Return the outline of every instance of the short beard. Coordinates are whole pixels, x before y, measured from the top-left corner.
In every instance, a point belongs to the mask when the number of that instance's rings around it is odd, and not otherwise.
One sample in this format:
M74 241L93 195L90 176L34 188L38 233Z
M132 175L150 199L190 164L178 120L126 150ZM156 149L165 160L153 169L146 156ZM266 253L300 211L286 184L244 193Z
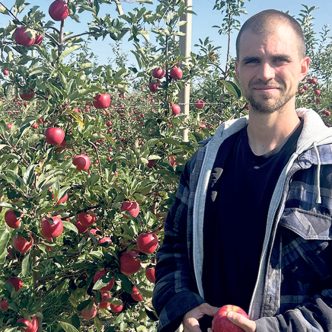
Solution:
M248 101L251 106L253 110L261 113L270 114L275 112L282 108L285 105L295 96L292 95L286 95L281 98L277 100L274 104L270 105L266 103L257 101L253 96L248 96Z

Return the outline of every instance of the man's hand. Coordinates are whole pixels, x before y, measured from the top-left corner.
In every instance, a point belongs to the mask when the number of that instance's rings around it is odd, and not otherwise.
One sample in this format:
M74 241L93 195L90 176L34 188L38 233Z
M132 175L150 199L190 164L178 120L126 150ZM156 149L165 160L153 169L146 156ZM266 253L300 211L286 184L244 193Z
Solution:
M246 332L255 332L256 330L256 325L255 321L249 319L238 313L232 311L227 314L227 318L233 322L233 323L241 328Z
M255 321L249 319L240 314L233 311L227 314L227 318L233 323L242 329L243 331L248 332L255 332L256 330L256 325ZM212 332L212 329L208 329L208 332Z
M201 330L199 324L199 319L200 319L205 315L212 316L217 312L218 308L210 305L206 303L204 303L187 312L183 319L182 324L183 324L184 332L201 332Z

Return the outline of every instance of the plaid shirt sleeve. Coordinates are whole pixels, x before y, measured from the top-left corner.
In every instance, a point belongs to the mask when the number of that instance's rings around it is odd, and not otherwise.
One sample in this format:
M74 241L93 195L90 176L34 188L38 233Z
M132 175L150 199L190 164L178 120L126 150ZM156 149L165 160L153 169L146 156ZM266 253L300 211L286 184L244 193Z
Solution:
M205 301L197 294L193 271L188 252L187 221L188 209L190 166L194 163L193 158L186 166L182 174L176 196L175 201L168 214L165 222L163 243L157 254L156 277L156 283L153 296L153 304L159 317L159 327L158 331L167 332L175 331L181 323L184 314Z

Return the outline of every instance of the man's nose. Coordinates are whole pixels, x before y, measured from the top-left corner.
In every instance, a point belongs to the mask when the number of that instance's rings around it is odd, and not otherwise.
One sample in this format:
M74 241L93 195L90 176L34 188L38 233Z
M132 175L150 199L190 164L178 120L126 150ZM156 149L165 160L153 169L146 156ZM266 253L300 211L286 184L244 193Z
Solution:
M262 63L259 69L259 74L258 74L260 79L266 81L267 81L274 78L275 76L275 70L271 64L267 63Z

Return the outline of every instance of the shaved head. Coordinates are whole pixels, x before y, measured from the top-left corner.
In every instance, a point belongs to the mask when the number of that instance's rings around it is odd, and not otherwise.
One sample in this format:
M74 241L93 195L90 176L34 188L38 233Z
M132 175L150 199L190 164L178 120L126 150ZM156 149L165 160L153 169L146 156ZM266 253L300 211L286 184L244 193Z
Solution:
M268 34L278 23L287 24L293 29L295 33L298 38L298 44L299 56L304 57L306 52L304 35L301 27L298 21L291 16L283 12L276 10L272 9L268 9L260 12L249 18L242 26L238 34L236 41L236 52L237 58L239 58L239 54L241 39L241 37L244 31L249 30L256 34Z

